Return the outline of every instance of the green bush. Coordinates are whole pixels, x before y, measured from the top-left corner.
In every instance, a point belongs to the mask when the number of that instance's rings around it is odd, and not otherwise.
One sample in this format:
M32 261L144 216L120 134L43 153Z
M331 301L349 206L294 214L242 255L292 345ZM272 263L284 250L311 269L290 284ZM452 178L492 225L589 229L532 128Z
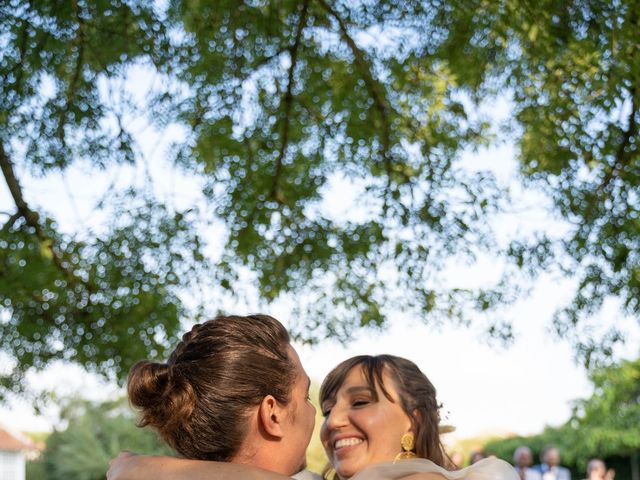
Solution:
M45 463L42 459L32 461L26 461L26 467L25 476L26 480L40 480L47 479Z
M123 450L130 450L143 453L155 453L172 454L171 450L149 429L138 428L135 423L135 416L124 401L120 401L95 404L84 401L73 401L64 409L64 416L68 424L66 430L55 431L48 437L42 459L45 472L44 476L34 478L50 480L104 480L110 460Z

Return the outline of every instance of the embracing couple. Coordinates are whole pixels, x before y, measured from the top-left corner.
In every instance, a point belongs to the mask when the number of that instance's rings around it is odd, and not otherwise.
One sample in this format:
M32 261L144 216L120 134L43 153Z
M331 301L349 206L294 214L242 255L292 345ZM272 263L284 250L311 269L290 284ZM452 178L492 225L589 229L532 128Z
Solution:
M142 360L133 367L128 380L129 400L141 413L140 425L153 427L182 458L122 454L112 461L107 480L200 480L237 479L276 480L317 478L304 470L306 450L314 427L315 409L309 398L310 381L290 341L288 333L281 323L266 314L245 316L221 316L194 327L185 334L165 365ZM321 386L320 403L324 419L320 435L330 463L324 475L329 480L380 480L393 479L416 480L518 480L510 464L490 458L460 471L450 471L451 464L441 444L438 427L439 419L435 388L414 363L398 356L355 356L341 363L330 372Z

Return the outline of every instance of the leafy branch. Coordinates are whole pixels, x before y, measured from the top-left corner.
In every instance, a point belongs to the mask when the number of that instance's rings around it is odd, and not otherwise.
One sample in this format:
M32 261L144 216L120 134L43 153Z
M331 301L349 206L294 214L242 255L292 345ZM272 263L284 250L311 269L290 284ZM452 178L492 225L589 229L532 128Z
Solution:
M391 142L390 138L389 111L389 106L380 83L376 81L365 58L365 53L359 49L354 40L349 33L345 23L341 16L324 0L318 0L323 9L328 12L330 16L334 18L338 24L341 35L344 40L353 54L356 66L360 71L364 82L374 103L375 108L378 113L382 127L382 139L381 152L388 177L387 189L390 189L392 177L392 162L390 154L390 146Z
M271 197L283 204L283 197L279 189L279 184L282 171L282 167L289 140L289 134L291 119L291 111L293 103L293 89L295 78L295 70L298 58L298 51L303 31L306 23L309 4L310 0L306 0L303 4L293 45L289 48L290 56L290 66L288 72L288 81L286 91L284 97L284 115L283 124L282 141L276 161Z
M91 292L95 290L93 286L87 283L66 266L61 254L55 244L52 238L46 233L41 224L39 214L30 208L23 196L22 189L13 169L13 165L4 148L4 144L0 143L0 167L12 197L17 208L16 214L11 217L5 226L12 225L21 216L27 225L32 228L41 245L48 250L50 257L56 268L62 272L71 284L76 284L81 283Z

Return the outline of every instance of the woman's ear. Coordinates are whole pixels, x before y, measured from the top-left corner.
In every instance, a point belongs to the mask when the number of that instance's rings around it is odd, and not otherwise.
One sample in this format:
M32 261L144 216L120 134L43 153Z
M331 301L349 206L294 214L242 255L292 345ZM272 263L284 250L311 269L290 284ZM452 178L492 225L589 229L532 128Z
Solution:
M279 403L271 394L264 397L259 406L258 413L258 418L261 425L265 432L269 435L276 438L282 438L284 435L284 421L286 414L283 407Z
M409 430L410 432L414 434L414 436L417 436L418 426L420 425L423 418L421 413L418 409L414 409L411 416L411 426Z

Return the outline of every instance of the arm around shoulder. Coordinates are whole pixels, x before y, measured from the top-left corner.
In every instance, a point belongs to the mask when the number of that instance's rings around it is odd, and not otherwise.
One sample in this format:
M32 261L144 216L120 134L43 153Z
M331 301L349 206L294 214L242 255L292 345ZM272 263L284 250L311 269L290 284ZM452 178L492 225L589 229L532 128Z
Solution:
M107 480L212 480L235 479L258 480L291 480L289 477L265 470L249 466L222 462L192 460L166 456L159 456L137 455L130 452L122 452L119 456L112 460L107 475Z

